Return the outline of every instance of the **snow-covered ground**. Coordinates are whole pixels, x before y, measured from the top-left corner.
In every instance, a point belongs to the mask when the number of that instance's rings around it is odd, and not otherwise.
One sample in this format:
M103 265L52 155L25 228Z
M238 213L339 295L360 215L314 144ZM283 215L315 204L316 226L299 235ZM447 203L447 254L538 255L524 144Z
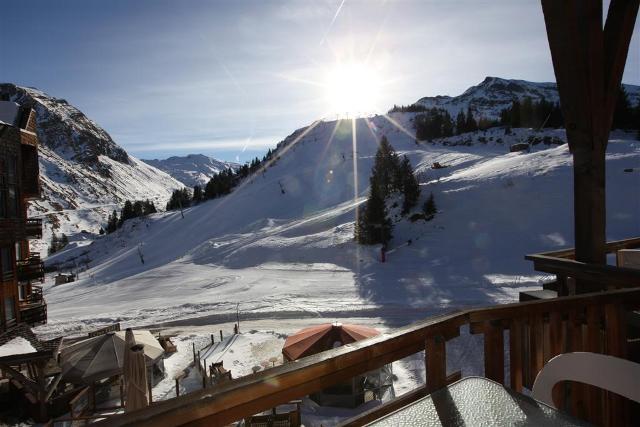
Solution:
M51 257L47 262L63 262L80 267L80 281L55 287L49 278L44 290L49 306L49 323L39 331L48 335L76 332L116 321L132 326L155 325L171 322L220 323L234 316L237 303L248 318L349 317L371 312L395 325L456 307L515 301L520 290L536 286L541 278L524 259L524 254L570 246L573 240L571 158L566 145L554 146L535 145L532 152L508 153L510 143L525 140L531 133L520 129L508 136L500 129L448 139L445 144L418 144L384 117L356 121L357 169L354 174L351 122L321 122L298 140L279 150L280 158L264 172L245 182L230 195L186 210L183 219L178 211L130 221L117 232ZM413 223L394 214L395 225L387 263L379 263L379 247L358 246L352 239L355 207L364 200L377 139L385 133L397 150L411 158L421 182L422 201L433 192L439 212L433 221ZM640 233L640 206L632 190L640 187L640 145L630 133L613 136L608 149L608 237L619 238ZM400 126L410 129L410 114L399 114ZM564 131L544 131L560 139ZM433 161L449 167L431 170Z
M48 305L49 324L36 329L43 336L80 333L114 322L133 327L151 326L176 335L178 353L166 359L168 376L153 390L156 399L175 396L173 377L190 363L192 342L201 349L220 328L229 334L239 306L243 334L223 359L235 377L250 373L252 367L279 356L284 337L310 324L335 321L371 325L383 332L428 316L458 308L516 301L520 291L540 286L543 276L534 271L523 255L573 245L571 156L566 145L534 145L530 152L509 153L509 146L533 136L564 139L563 130L532 131L518 128L508 135L500 128L417 145L410 132L412 113L352 121L318 123L280 144L276 161L263 172L247 180L230 195L179 212L161 213L128 222L116 233L83 243L50 257L49 263L65 263L79 271L79 281L54 287L49 275L44 290ZM378 139L385 134L396 149L410 158L422 187L421 205L432 192L439 211L434 220L411 222L391 209L394 228L386 263L379 262L379 247L360 246L353 241L353 223L357 206L365 199ZM617 239L639 234L640 144L632 134L613 133L607 153L608 238ZM464 334L452 342L447 352L451 369L462 368L464 374L482 374L482 360L477 357L477 337ZM397 395L424 381L424 356L417 355L394 364ZM307 403L304 410L307 425L332 424L331 418L350 414L324 411ZM185 392L198 386L198 378L190 374L185 381ZM432 170L435 161L447 167Z

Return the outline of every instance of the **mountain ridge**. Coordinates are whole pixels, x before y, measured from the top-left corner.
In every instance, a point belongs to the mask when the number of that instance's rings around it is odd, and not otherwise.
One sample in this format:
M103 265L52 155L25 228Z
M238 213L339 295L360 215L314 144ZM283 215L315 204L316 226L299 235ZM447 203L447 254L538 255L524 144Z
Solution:
M117 144L105 130L66 100L49 96L43 91L33 88L26 88L13 84L0 84L0 99L8 100L33 109L36 113L36 130L39 141L39 160L42 197L29 203L29 217L43 219L43 238L31 242L33 249L46 254L52 233L64 233L70 236L78 235L80 239L85 238L83 232L98 233L112 211L119 210L126 200L149 199L162 209L173 191L184 186L167 174L133 157Z
M196 185L205 186L212 176L226 169L231 169L235 170L239 168L240 164L233 162L224 161L202 154L189 154L185 156L172 156L165 159L140 159L144 162L165 172L188 187L193 187Z
M415 104L429 108L435 108L447 110L453 118L461 111L466 112L469 108L476 119L483 118L490 120L499 120L501 110L508 108L514 100L522 100L527 96L538 102L544 97L545 101L559 102L559 98L556 83L552 82L534 82L517 79L506 79L498 77L487 76L482 82L467 89L461 94L456 96L441 95L422 97ZM623 84L633 107L640 101L640 86L627 84Z

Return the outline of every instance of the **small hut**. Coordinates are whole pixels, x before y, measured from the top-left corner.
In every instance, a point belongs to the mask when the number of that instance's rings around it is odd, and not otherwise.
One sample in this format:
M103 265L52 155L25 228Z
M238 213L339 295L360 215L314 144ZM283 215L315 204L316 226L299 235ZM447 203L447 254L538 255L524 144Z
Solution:
M285 361L292 361L324 351L365 339L377 336L381 333L373 328L359 325L335 323L328 323L302 329L286 339L282 352ZM393 394L391 365L387 365L382 368L353 378L349 381L335 385L311 395L309 397L321 406L328 406L354 408L366 402L373 400L382 400L388 393Z

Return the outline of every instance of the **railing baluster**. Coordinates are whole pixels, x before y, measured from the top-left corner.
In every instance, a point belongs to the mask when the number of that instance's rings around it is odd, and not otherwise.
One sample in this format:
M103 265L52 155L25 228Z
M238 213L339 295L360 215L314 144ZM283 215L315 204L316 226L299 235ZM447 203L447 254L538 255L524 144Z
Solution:
M510 380L511 388L518 392L522 391L523 383L523 348L523 339L522 335L523 331L523 325L521 319L517 318L512 320L510 327L509 343L510 347Z
M446 343L445 339L441 334L427 337L425 349L426 382L426 386L429 393L439 389L446 385Z
M563 353L565 336L564 331L564 325L561 313L554 311L549 314L549 335L548 356L549 360L558 355ZM558 408L563 408L565 404L566 384L562 383L553 388L553 399Z
M572 309L569 314L568 324L569 342L570 352L583 351L582 317L581 311L576 309ZM580 418L585 418L584 394L584 387L580 384L576 382L572 382L570 386L571 396L571 414Z
M626 344L627 337L625 313L622 306L613 304L606 304L604 309L606 328L605 340L606 354L617 357L626 358L627 352ZM606 392L604 425L611 426L619 426L628 425L627 420L628 414L626 401L621 397L610 392Z
M531 383L533 383L538 374L542 369L544 365L544 349L543 330L544 326L542 314L536 314L530 321L531 329L530 335L531 343Z
M596 353L602 353L601 313L600 307L593 305L587 307L586 312L586 322L587 326L586 331L586 351ZM597 425L602 425L603 401L603 394L597 387L588 386L586 396L586 407L588 411L588 420Z
M485 375L486 377L502 384L504 384L504 350L503 329L499 321L489 321L484 323L483 327L484 331L484 357Z

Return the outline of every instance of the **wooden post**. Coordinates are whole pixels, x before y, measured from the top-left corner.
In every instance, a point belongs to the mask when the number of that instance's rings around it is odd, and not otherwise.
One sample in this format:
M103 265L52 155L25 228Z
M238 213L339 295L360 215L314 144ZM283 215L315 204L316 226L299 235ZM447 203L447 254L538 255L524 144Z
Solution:
M441 335L427 337L425 348L426 383L426 386L429 393L439 389L446 385L446 345L444 337Z
M604 31L602 27L602 0L570 1L542 0L542 6L569 146L573 155L574 167L574 177L575 257L577 261L600 264L606 264L605 153L614 110L640 0L611 0ZM599 288L599 284L582 280L577 283L577 293L593 291Z
M214 334L212 334L210 335L211 341L211 345L213 346L215 342L214 339Z
M176 377L175 379L176 393L176 397L178 397L180 396L179 383L179 377Z
M194 367L196 364L196 357L195 342L192 342L193 357Z
M503 330L500 324L495 322L485 322L483 326L484 330L484 357L485 377L493 380L501 384L504 384L504 349Z
M222 330L218 331L220 332L220 339L222 342L223 338L223 334Z
M523 382L523 377L524 373L523 371L522 346L523 346L522 331L523 326L521 320L516 318L512 322L510 328L510 335L509 339L510 351L510 383L512 389L518 392L522 392Z

